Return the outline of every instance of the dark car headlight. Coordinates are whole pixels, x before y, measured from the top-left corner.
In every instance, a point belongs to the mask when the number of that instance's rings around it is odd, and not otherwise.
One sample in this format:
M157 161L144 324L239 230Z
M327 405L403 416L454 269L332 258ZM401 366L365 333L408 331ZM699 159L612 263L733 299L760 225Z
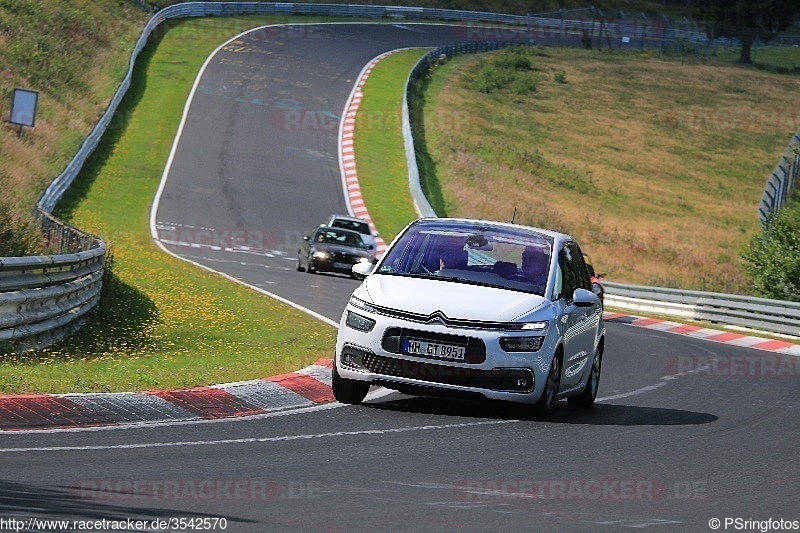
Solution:
M500 338L500 345L503 350L507 352L534 352L540 349L544 341L545 337L537 336L525 336L523 337L504 337Z
M345 323L347 326L362 332L370 332L374 327L377 321L348 310L346 313L346 318Z

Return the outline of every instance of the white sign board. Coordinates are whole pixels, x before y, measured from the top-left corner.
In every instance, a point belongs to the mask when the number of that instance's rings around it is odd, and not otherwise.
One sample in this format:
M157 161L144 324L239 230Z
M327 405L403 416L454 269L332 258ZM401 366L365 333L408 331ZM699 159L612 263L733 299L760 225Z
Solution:
M38 98L38 92L24 89L14 88L12 98L11 114L9 122L16 125L33 127L35 122L35 117Z

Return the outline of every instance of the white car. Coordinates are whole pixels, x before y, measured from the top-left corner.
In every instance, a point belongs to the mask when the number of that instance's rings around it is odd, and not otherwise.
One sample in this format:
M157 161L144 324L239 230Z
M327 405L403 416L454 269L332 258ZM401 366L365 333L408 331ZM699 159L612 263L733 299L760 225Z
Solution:
M419 219L405 228L375 266L370 263L353 266L353 273L365 279L351 296L339 323L332 385L335 398L342 403L360 404L373 384L410 394L505 400L532 404L535 414L549 416L558 400L566 398L571 405L588 407L594 404L599 382L605 335L600 299L593 293L579 245L568 235L515 224L465 219Z
M324 225L334 228L339 228L346 229L360 233L365 244L367 244L370 250L376 251L376 233L372 232L367 220L361 218L343 215L334 215L330 216Z

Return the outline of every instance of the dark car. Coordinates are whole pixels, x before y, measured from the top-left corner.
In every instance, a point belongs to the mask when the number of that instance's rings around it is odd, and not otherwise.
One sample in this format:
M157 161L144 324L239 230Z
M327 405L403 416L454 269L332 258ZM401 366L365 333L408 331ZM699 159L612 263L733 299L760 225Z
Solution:
M297 270L311 273L315 271L324 272L338 272L347 274L353 277L352 268L355 264L365 262L373 262L374 254L358 232L339 228L334 228L327 226L319 226L306 235L301 242L298 252Z
M362 238L372 251L376 249L376 242L375 238L378 234L372 232L368 222L362 218L332 214L325 224L330 227L347 229L357 231L362 237Z
M583 255L586 266L589 274L592 287L592 292L598 295L602 303L604 299L604 288L601 282L600 283L600 278L603 277L603 273L597 273L594 268L591 260L588 255L584 253Z

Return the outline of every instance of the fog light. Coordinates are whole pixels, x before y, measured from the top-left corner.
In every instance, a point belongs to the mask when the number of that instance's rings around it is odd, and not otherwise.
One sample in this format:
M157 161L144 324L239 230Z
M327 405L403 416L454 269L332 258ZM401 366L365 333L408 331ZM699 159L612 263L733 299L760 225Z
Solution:
M353 312L347 311L346 321L345 322L348 327L364 332L368 332L372 330L376 323L376 321Z
M538 351L541 347L545 337L533 336L531 337L505 337L500 339L500 345L503 350L507 352L531 352Z

